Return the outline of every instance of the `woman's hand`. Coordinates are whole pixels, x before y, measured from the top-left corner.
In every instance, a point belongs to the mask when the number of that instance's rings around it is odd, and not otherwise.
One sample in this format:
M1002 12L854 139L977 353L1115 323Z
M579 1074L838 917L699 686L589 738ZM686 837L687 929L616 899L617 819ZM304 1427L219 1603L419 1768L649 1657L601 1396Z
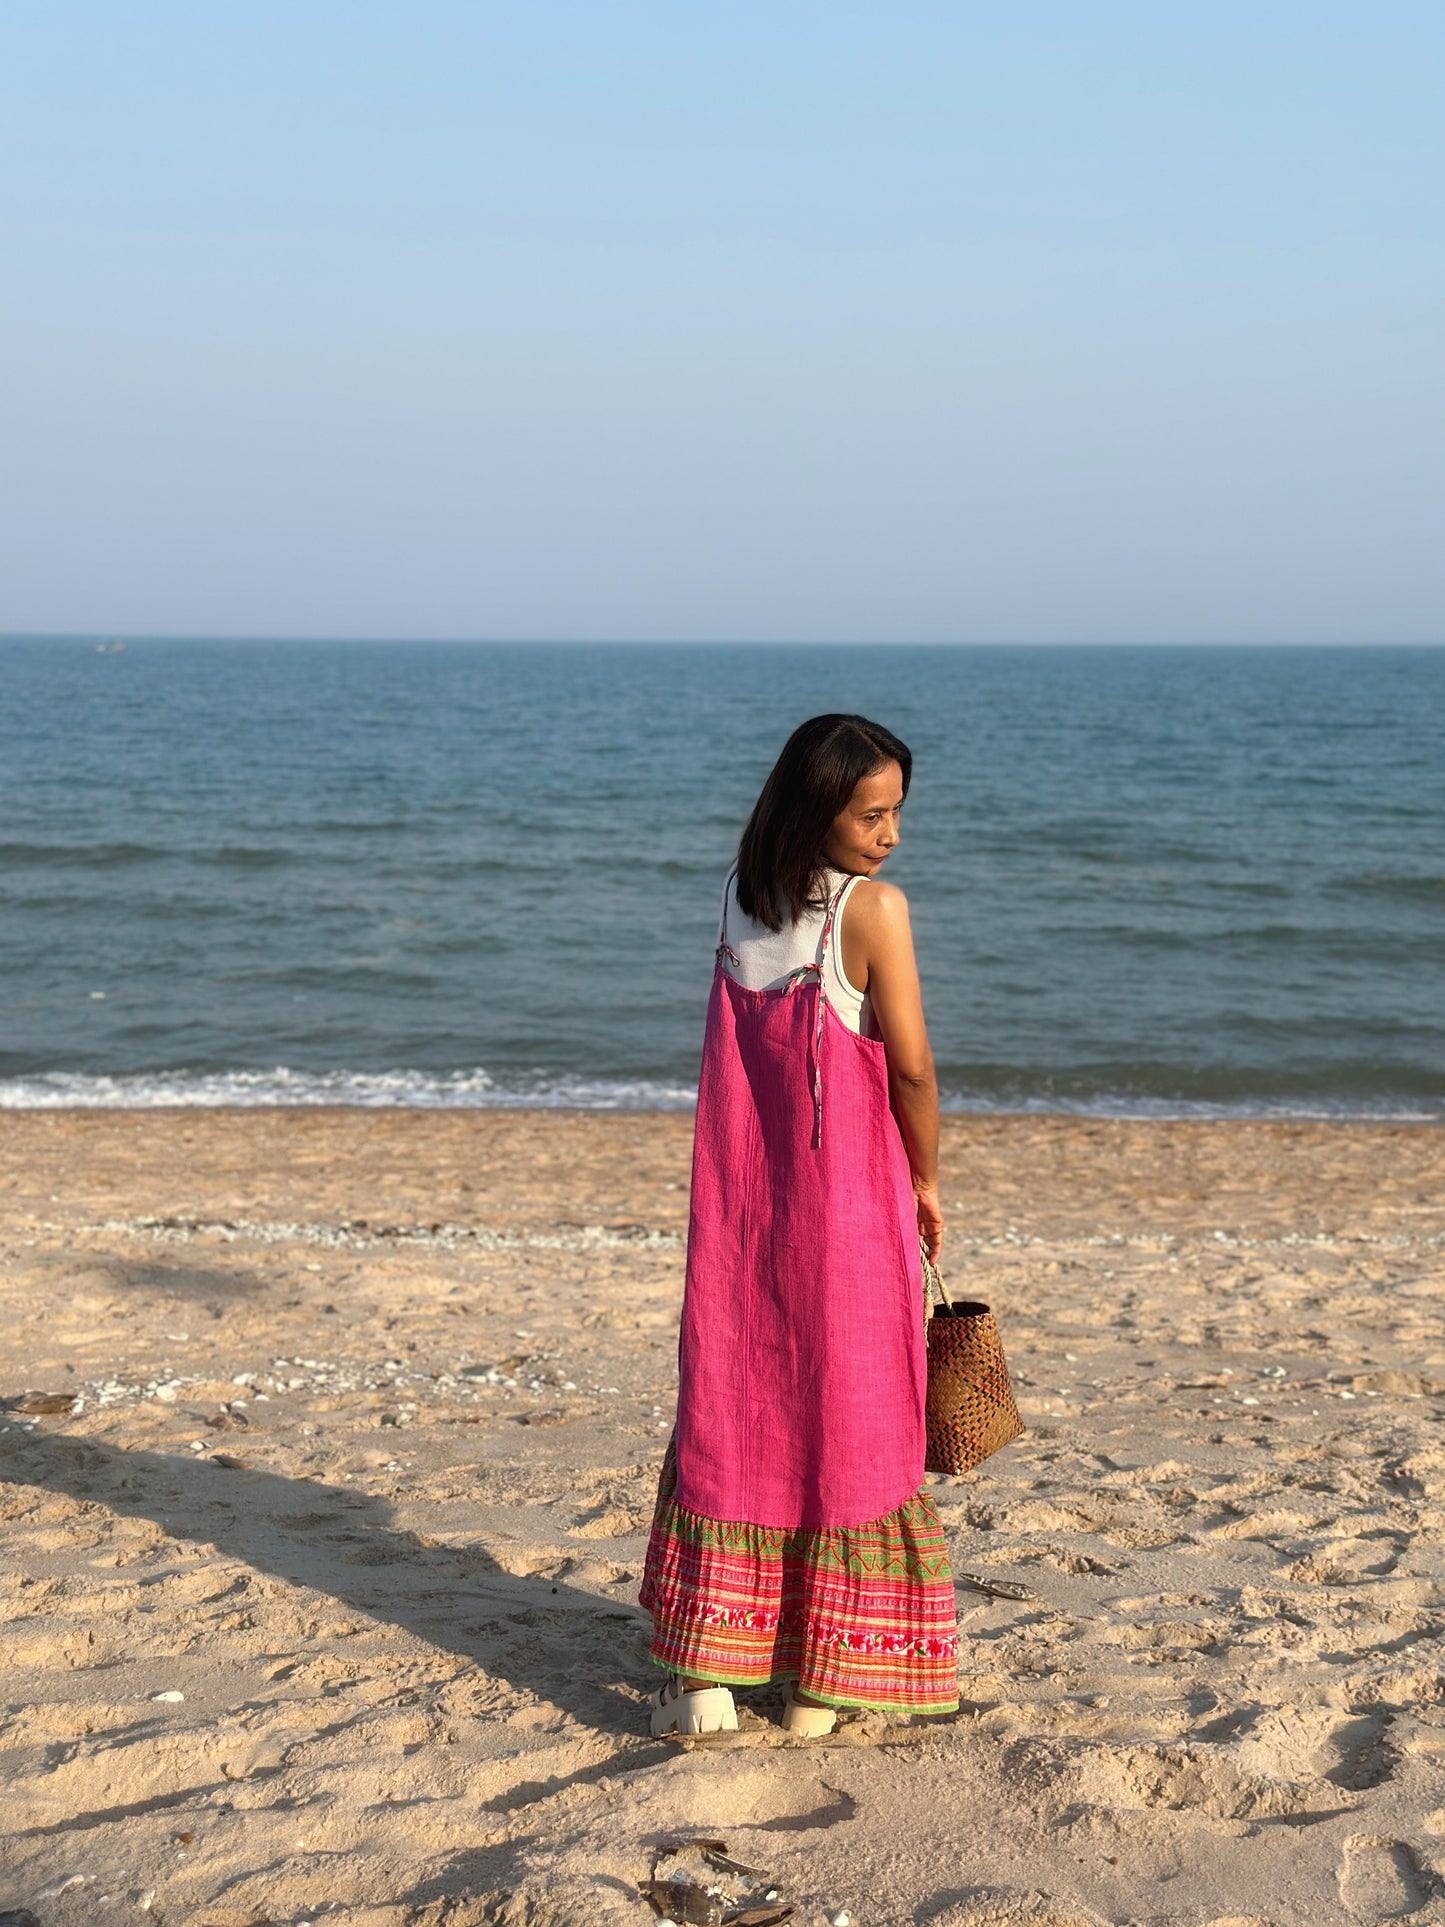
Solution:
M941 1204L936 1181L927 1183L915 1176L913 1182L919 1231L931 1261L937 1264L942 1248L944 1232Z

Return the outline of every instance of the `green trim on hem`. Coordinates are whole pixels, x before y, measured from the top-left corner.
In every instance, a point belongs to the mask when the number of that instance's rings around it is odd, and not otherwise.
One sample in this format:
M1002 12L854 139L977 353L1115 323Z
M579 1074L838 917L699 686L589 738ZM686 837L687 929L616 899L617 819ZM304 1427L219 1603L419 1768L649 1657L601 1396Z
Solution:
M922 1716L931 1717L958 1712L962 1696L956 1696L950 1701L902 1705L895 1701L884 1702L833 1698L810 1687L810 1698L842 1711L876 1712L904 1717ZM797 1680L800 1676L796 1669L782 1671L765 1678L708 1674L714 1684L740 1690L752 1690ZM647 1658L650 1663L670 1676L676 1676L676 1668L649 1651Z

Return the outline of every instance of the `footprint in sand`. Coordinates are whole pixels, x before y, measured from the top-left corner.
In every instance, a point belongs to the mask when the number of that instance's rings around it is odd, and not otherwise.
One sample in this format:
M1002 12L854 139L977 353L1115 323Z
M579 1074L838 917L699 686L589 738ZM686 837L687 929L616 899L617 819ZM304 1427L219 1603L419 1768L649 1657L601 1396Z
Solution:
M638 1531L645 1522L643 1515L637 1511L613 1508L602 1508L581 1523L568 1528L572 1536L591 1539L619 1537Z
M1347 1839L1338 1873L1341 1898L1348 1911L1362 1921L1375 1922L1408 1916L1425 1905L1436 1882L1422 1869L1413 1851L1406 1843L1383 1836L1357 1835Z
M1225 1751L1206 1744L1119 1746L1105 1743L1088 1748L1072 1764L1071 1775L1077 1797L1088 1806L1121 1812L1155 1809L1192 1810L1222 1819L1265 1819L1312 1811L1336 1810L1347 1803L1347 1796L1326 1784L1290 1785L1270 1775L1250 1771Z
M1245 1770L1292 1782L1324 1779L1342 1788L1361 1791L1387 1780L1395 1769L1396 1755L1388 1740L1390 1720L1384 1712L1346 1712L1330 1706L1286 1705L1262 1711L1240 1737L1235 1755Z
M1086 1907L1068 1903L1061 1905L1044 1892L1008 1893L997 1890L978 1890L965 1901L955 1903L927 1916L930 1927L1109 1927L1103 1916Z

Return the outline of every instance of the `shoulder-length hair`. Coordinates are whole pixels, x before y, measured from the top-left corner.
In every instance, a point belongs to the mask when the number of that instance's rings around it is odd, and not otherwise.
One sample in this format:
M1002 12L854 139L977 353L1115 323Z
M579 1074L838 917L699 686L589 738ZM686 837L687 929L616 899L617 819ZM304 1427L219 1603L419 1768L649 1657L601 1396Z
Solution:
M906 745L885 728L859 715L828 713L801 723L788 739L762 789L740 841L737 866L737 900L744 913L774 931L782 930L784 912L794 924L807 909L824 906L819 884L825 864L823 846L831 826L861 780L878 772L891 760L899 765L904 797L910 784L912 757Z

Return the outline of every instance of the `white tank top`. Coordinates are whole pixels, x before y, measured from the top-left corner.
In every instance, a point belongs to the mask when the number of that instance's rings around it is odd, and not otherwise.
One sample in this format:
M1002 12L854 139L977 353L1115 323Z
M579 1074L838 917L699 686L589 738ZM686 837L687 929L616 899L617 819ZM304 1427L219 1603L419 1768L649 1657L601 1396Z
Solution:
M729 974L747 990L780 989L800 967L819 963L825 911L807 909L795 925L784 920L782 930L775 932L743 913L737 901L735 873L726 885L722 922L723 940L738 959L736 966L728 964ZM828 949L821 959L825 997L847 1028L864 1036L877 1037L879 1033L867 993L856 988L843 972L841 935L844 912L859 877L825 867L821 878L830 898L843 886Z

